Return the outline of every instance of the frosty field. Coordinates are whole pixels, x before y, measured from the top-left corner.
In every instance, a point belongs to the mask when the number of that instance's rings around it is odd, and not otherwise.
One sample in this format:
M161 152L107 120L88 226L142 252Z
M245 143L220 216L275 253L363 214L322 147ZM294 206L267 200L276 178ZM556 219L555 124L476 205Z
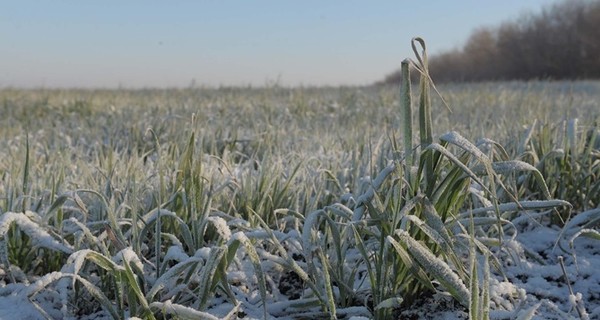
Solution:
M143 319L277 319L366 318L389 319L600 319L600 232L600 82L516 82L437 85L451 112L432 89L413 84L410 105L406 97L407 87L290 88L244 88L148 90L0 90L0 319L102 319L135 317Z

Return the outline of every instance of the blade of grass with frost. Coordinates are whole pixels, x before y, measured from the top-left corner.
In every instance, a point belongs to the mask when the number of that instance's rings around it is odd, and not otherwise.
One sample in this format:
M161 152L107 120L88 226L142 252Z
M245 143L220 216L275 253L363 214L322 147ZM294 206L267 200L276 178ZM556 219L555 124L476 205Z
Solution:
M491 192L483 182L479 178L475 173L464 164L453 154L441 145L436 143L433 143L426 147L428 148L437 151L441 153L445 156L453 163L457 166L468 176L480 185L486 192L491 193Z
M105 255L109 255L109 252L106 247L96 236L94 236L88 227L73 217L72 217L65 221L66 222L72 223L78 227L85 237L89 239L89 242L86 242L86 245L91 248L92 248L94 244L97 248L99 250Z
M491 165L491 160L482 152L474 145L455 131L450 132L445 134L440 137L441 140L446 141L455 145L471 154L484 165L488 176L490 177L490 186L489 190L493 200L494 205L497 205L498 201L497 200L498 198L496 194L495 180L496 176ZM498 235L501 237L501 234Z
M395 164L391 164L383 169L376 177L375 179L369 187L368 190L357 199L357 203L352 217L352 221L356 222L362 219L367 203L371 201L375 195L375 191L379 189L381 186L387 179L396 169Z
M303 226L302 233L302 239L306 257L310 256L310 252L305 250L311 247L311 231L312 229L318 221L318 218L321 217L326 221L329 227L329 232L331 232L331 239L333 240L334 248L336 254L339 261L343 261L344 257L342 251L341 235L336 223L333 219L326 214L325 210L331 208L327 207L323 210L319 210L312 212L306 217L305 222Z
M409 65L409 60L406 59L401 62L401 71L402 77L400 91L401 114L403 133L404 155L408 168L414 164L412 152L413 146L413 139L412 135L413 131L412 118L412 95L410 74Z
M577 134L578 120L579 119L575 118L568 121L566 137L567 135L565 150L569 150L571 154L570 155L570 159L571 167L575 167L575 162L578 157Z
M331 267L328 262L327 258L321 249L316 250L321 261L322 270L324 278L325 295L327 296L327 304L326 304L329 314L329 319L336 319L336 303L331 284L331 281L329 271Z
M43 215L45 224L49 222L50 218L54 217L55 219L55 223L57 226L61 224L62 224L62 218L59 218L59 215L62 216L62 212L55 215L51 215L54 211L59 209L69 198L69 194L63 194L56 198L49 208L47 209Z
M185 243L190 249L195 248L193 239L192 234L187 224L174 212L164 209L154 209L143 217L142 220L145 224L143 228L139 232L138 242L142 241L146 236L146 235L151 229L156 224L160 221L162 217L168 217L173 219L178 225L182 236ZM160 237L161 232L153 236L161 238Z
M80 189L75 192L78 193L88 193L94 195L100 199L103 206L106 211L108 221L111 228L120 243L126 244L127 242L124 236L118 223L116 215L114 211L110 207L105 197L100 193L96 191L87 189Z
M312 258L311 258L316 247L312 241L312 228L318 221L319 216L326 216L324 210L322 209L310 213L305 219L303 226L302 233L302 245L305 258L306 256L309 273L318 274L317 269ZM320 299L324 305L328 305L328 299L324 299L321 295L320 290L315 292L320 298ZM294 267L295 261L292 265L293 269ZM315 287L313 290L317 289L316 285L315 283ZM310 285L310 281L308 284Z
M223 218L216 216L210 216L206 218L207 222L211 223L222 240L219 242L226 242L230 240L231 236L231 231L227 225L227 223Z
M54 219L54 223L58 228L58 233L62 235L62 229L63 225L64 215L62 208L62 206L69 197L68 195L64 194L56 198L48 210L47 209L44 215L44 220L47 224L51 217L55 218ZM56 215L51 215L54 210L56 210ZM52 193L56 192L53 189ZM54 176L51 178L54 179Z
M204 244L204 236L202 231L206 218L209 214L212 204L214 195L211 184L208 188L209 190L205 193L205 187L204 183L198 183L201 185L196 187L195 201L192 201L192 205L191 209L192 211L191 218L192 216L191 226L192 224L191 234L194 235L192 238L194 246L190 248L201 248ZM197 200L200 204L195 204ZM203 177L198 179L204 179ZM200 215L197 215L199 211Z
M531 200L527 201L522 201L516 202L502 203L497 206L492 206L472 209L473 215L476 215L492 211L498 210L499 213L510 211L533 210L562 207L562 206L571 207L570 203L566 201L560 200ZM459 213L459 216L467 216L471 213L467 212Z
M431 240L441 248L441 252L437 253L436 251L436 255L442 255L448 258L456 268L456 272L458 272L460 277L464 278L466 271L460 259L455 252L451 241L444 236L437 230L424 221L420 219L414 215L409 215L404 218L407 221L409 221L416 226ZM434 249L432 245L430 247L428 244L428 248L432 250L432 254ZM447 234L447 230L443 229L445 230Z
M504 146L497 142L491 139L487 138L479 138L476 143L476 147L484 150L482 151L487 152L491 155L488 156L492 162L497 161L507 161L510 157Z
M469 320L477 320L481 319L480 316L479 291L478 267L477 262L477 255L475 241L475 225L473 222L473 215L471 215L471 221L469 225L469 234L470 238L469 245L469 253L470 275L469 283L470 289L470 294L469 298L470 302L469 309Z
M435 230L425 222L414 215L408 215L403 218L406 222L409 222L420 230L435 243L441 247L442 247L444 252L450 249L449 245L443 237Z
M165 315L173 315L176 319L205 320L219 320L220 318L214 316L208 313L196 310L192 308L182 305L173 303L169 300L163 302L153 302L150 304L150 308L159 311Z
M388 243L392 245L395 251L399 256L402 261L402 263L406 266L408 271L426 288L430 290L435 291L436 290L429 278L425 270L419 267L419 266L404 247L392 237L388 236L386 240L386 247Z
M194 271L200 263L205 263L204 259L195 257L191 257L183 261L182 261L171 267L158 278L150 289L146 295L147 300L154 300L155 295L167 286L169 280L176 278L181 274L187 270ZM190 279L184 279L184 283L188 283Z
M182 187L189 192L191 188L190 189L191 178L193 173L192 168L194 161L193 161L195 141L195 135L193 131L189 138L185 148L179 162L178 167L175 183L174 190L178 191Z
M291 185L291 184L301 168L304 163L303 161L300 161L294 168L289 176L286 177L286 181L281 190L277 190L277 188L275 188L276 193L272 196L272 200L274 204L276 204L281 203L283 199L287 196L287 193Z
M154 244L155 262L157 273L157 277L160 277L160 271L159 267L161 264L161 242L162 222L160 218L161 213L161 209L164 197L166 193L166 189L164 179L164 170L161 164L160 150L161 150L158 136L156 134L152 128L148 128L146 132L150 132L154 140L156 150L157 154L157 165L159 173L159 184L158 201L157 216L155 225L154 236Z
M21 210L24 212L27 210L27 200L29 198L25 195L28 195L29 183L30 158L29 157L30 150L29 143L29 134L27 131L25 140L26 146L25 155L25 159L23 171L22 194L23 195L22 206Z
M533 319L536 314L536 312L539 308L541 306L541 302L534 305L527 309L523 310L520 311L515 319L516 320L529 320Z
M389 283L387 283L386 270L389 266L388 261L382 257L379 259L378 254L370 252L366 247L363 241L363 237L356 228L355 225L350 225L353 232L356 245L356 247L362 257L366 267L372 296L374 305L378 305L386 299L387 299L389 295L394 294L389 292ZM384 319L391 316L389 308L383 308L376 309L375 318L378 319ZM385 253L388 249L387 242L382 246L382 252Z
M338 268L333 272L335 277L339 280L344 277L344 262L346 259L345 254L350 244L349 241L345 244L343 239L347 239L345 232L347 229L341 231L338 227L338 223L326 214L323 212L322 216L329 226L325 234L327 237L323 239L328 242L330 238L334 245L334 250L336 255ZM350 220L350 209L344 206L346 210L337 208L336 206L329 206L324 209L338 216L345 220ZM344 291L344 285L342 282L339 286L341 291Z
M423 209L422 213L428 226L435 230L437 234L441 236L445 242L444 251L448 250L453 251L453 242L450 234L445 224L441 219L435 207L432 203L428 198L423 198L422 202L423 204Z
M578 213L578 214L568 221L564 228L562 233L571 232L576 232L580 228L592 228L596 226L596 225L600 223L600 208L595 208L597 209L593 209Z
M591 239L600 240L600 232L596 230L592 229L582 229L573 235L569 240L569 244L572 249L574 248L574 243L575 239L581 236L583 236Z
M490 280L490 271L489 256L488 251L484 251L483 256L484 260L483 261L483 267L484 277L482 285L481 304L482 315L481 318L483 320L490 320L490 292L489 288Z
M417 48L413 44L419 41L422 47L421 57L417 56L419 59L423 73L420 78L420 83L419 120L420 143L422 148L423 148L432 143L433 139L432 134L431 101L429 89L430 81L428 69L428 62L427 53L424 41L420 41L416 38L412 40L413 50ZM432 169L432 162L427 165L428 169ZM429 177L425 180L429 181ZM431 168L428 166L431 165Z
M212 247L208 259L200 271L199 278L199 285L196 291L198 296L198 300L199 304L198 309L204 309L208 301L209 295L213 289L215 274L217 270L218 266L226 251L226 247L222 246L218 247Z
M533 122L526 131L518 146L517 151L517 155L521 155L525 153L530 142L534 131L537 124L537 119L533 119Z
M26 214L22 213L6 212L0 216L0 239L5 247L6 248L7 235L12 224L16 224L22 232L28 235L37 246L64 253L69 254L73 253L73 248L68 243L64 244L59 242L39 225L29 219ZM5 266L8 268L9 264Z
M126 284L129 292L133 292L135 296L134 298L132 295L128 301L130 306L135 303L141 303L143 310L143 315L145 319L155 319L155 318L151 311L148 303L144 295L130 266L128 260L124 259L123 264L125 269L123 273L126 279Z
M106 257L101 254L86 248L85 250L81 250L71 254L67 260L67 264L62 268L61 272L74 274L75 276L79 276L79 273L85 261L88 260L117 277L122 276L123 267L116 264L111 259ZM109 304L112 309L112 304L101 292L101 290L88 282L83 281L83 277L80 279L78 278L90 293L95 296L106 309ZM123 299L123 293L117 287L116 298L122 301ZM117 311L113 312L117 314Z
M475 249L475 245L471 243L470 256L470 275L471 273L470 282L470 294L469 298L470 302L469 307L469 320L477 320L481 319L480 314L479 288L478 269ZM470 237L473 237L472 233Z
M228 250L231 249L236 250L237 246L233 243L237 242L242 243L250 259L256 274L259 288L259 292L261 296L263 308L263 315L266 320L267 318L267 311L266 302L267 294L266 279L260 262L260 258L256 250L248 237L242 232L236 232L229 241L228 246ZM232 255L229 251L227 255Z
M354 238L355 243L356 241L356 247L361 255L366 266L369 279L372 289L377 282L376 271L370 262L372 256L368 252L366 248L362 239L362 235L358 231L354 225L350 225L353 232ZM379 295L376 291L374 294L374 301L377 301ZM380 288L380 286L375 286L375 288Z
M541 172L535 167L525 162L518 160L508 160L510 161L494 162L492 164L492 169L497 173L501 174L512 173L521 171L530 172L533 174L535 179L539 186L542 190L544 196L548 201L552 198L549 191L543 176ZM486 170L479 165L472 169L473 172L479 174L487 174Z
M491 164L491 162L487 155L480 150L473 144L465 138L461 136L458 132L452 131L439 136L441 140L446 141L455 145L471 154L482 163L485 165Z
M422 49L422 53L426 51L425 41L420 37L414 37L411 41L411 46L414 54L417 59L418 63L416 63L409 59L410 62L420 74L421 76L426 78L431 86L437 94L443 104L448 110L449 112L453 112L452 111L448 104L439 91L435 85L434 81L430 77L429 73L422 69L422 67L427 65L421 57L417 50L416 43L420 44Z
M421 150L429 150L425 148L433 142L431 108L430 88L431 80L429 76L427 53L425 43L421 38L413 38L411 42L414 51L420 64L421 73L420 80L419 111L419 121L420 143ZM425 193L431 197L435 182L434 162L433 153L429 151L423 151L420 156L421 165L419 165L419 171L423 170L425 173ZM417 51L415 43L420 42L422 49L420 57Z
M600 137L599 133L600 133L597 129L596 131L597 125L591 128L587 132L589 139L588 141L587 139L587 145L584 150L582 156L586 159L590 159L590 163L592 158L592 153L593 153L598 150L598 147L596 147L597 141Z
M399 236L399 241L405 245L410 253L426 272L430 274L445 287L454 298L464 306L469 306L468 298L470 294L469 291L456 273L443 261L437 257L426 247L414 239L404 230L398 230L394 233ZM394 240L393 238L389 237L387 238Z

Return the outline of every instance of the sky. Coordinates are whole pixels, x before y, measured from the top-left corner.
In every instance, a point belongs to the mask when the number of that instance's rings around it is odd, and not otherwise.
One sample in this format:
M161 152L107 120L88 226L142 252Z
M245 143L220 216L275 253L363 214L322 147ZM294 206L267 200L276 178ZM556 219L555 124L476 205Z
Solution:
M284 86L351 85L366 85L382 79L388 74L398 69L402 60L413 56L410 41L415 35L425 38L429 55L461 47L474 29L513 20L524 14L538 12L554 0L460 0L396 1L314 0L162 1L0 0L0 88L14 87L25 88L142 88L204 86L208 87L231 86L261 86L277 84Z

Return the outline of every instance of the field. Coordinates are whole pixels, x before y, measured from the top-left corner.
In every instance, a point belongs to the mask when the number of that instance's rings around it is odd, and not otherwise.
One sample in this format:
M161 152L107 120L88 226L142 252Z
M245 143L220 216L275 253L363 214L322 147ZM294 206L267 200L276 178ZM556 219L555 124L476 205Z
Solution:
M413 84L410 105L406 87L288 88L198 88L163 90L0 90L0 319L94 319L115 318L170 319L267 318L290 319L350 318L455 319L591 319L600 317L600 277L595 268L600 262L598 223L600 218L600 82L515 82L441 85L437 86L449 109L433 89Z

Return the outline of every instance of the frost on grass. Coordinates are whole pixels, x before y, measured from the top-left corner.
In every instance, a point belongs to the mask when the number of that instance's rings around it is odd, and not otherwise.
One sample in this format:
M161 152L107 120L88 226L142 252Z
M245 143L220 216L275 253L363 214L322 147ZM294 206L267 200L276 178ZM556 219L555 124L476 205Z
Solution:
M467 306L469 305L468 298L470 296L470 292L462 281L454 271L443 261L437 257L427 248L411 237L406 231L400 229L395 232L399 237L400 241L405 244L412 255L427 272L435 277L436 280L443 284L462 305Z
M33 215L32 211L25 214L12 212L5 212L0 218L0 240L5 239L9 229L13 223L17 224L20 230L27 234L32 240L35 246L41 247L70 254L74 251L70 245L61 243L54 238L38 224L30 220L27 215Z
M133 251L131 247L127 247L119 252L113 257L113 261L118 264L123 264L121 263L127 262L128 264L132 264L138 268L139 270L143 270L143 265L140 259L137 254Z
M239 306L235 306L228 315L223 315L223 318L215 316L209 313L199 311L193 308L171 302L171 300L168 300L164 302L154 302L150 304L150 308L163 314L168 315L174 316L175 318L190 319L214 320L225 319L229 319L235 311L237 311Z
M212 217L206 217L207 221L211 222L212 224L215 228L217 232L225 241L229 241L231 237L231 231L227 223L223 218L214 216L210 216Z

